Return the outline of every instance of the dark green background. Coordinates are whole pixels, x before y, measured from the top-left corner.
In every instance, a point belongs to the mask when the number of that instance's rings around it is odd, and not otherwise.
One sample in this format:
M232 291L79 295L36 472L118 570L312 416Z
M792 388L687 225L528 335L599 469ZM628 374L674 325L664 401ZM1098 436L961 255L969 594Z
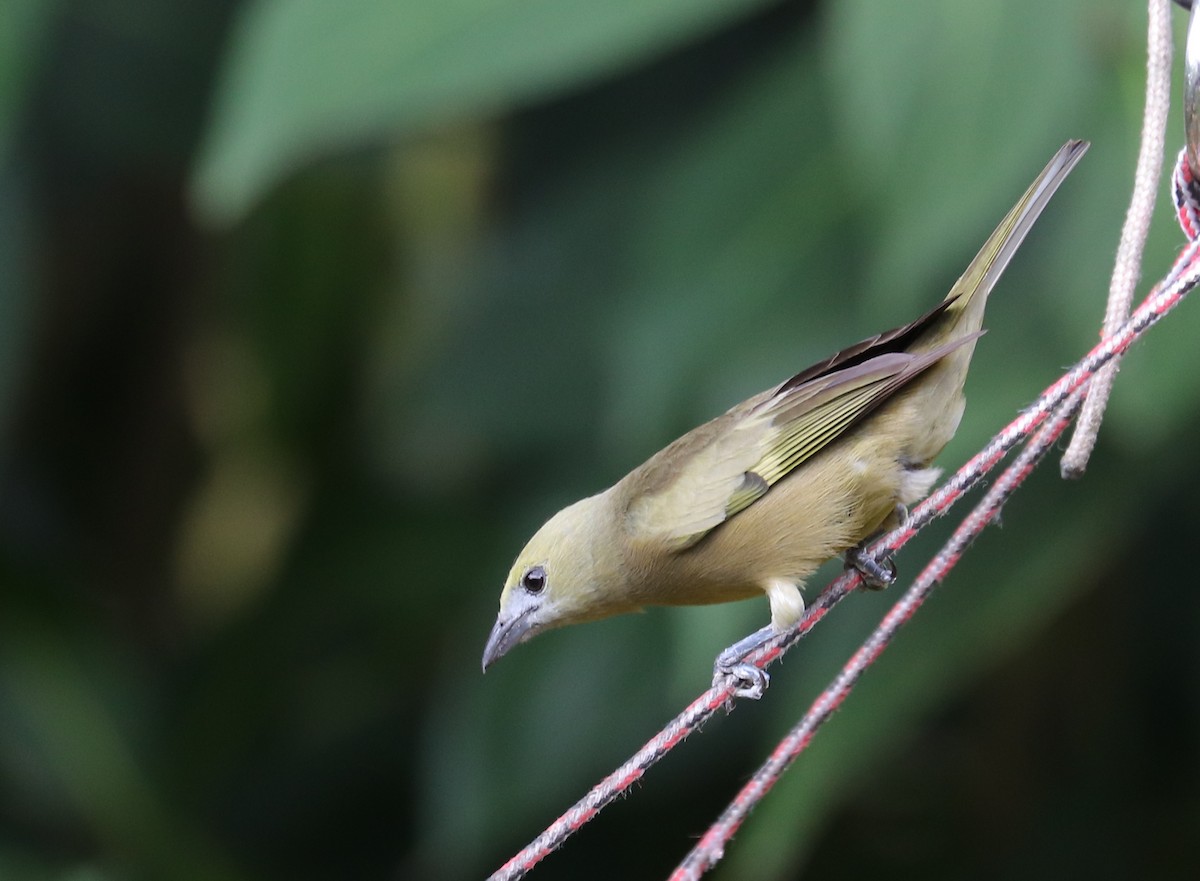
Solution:
M996 292L968 386L968 417L940 462L954 468L1094 342L1135 161L1142 100L1145 7L1133 2L598 0L3 0L0 12L0 878L76 881L477 878L496 868L707 685L713 654L767 619L766 603L652 612L543 636L481 677L479 659L505 573L521 543L556 507L606 485L682 431L849 342L908 320L937 300L1035 173L1066 138L1094 141ZM1195 303L1186 303L1129 356L1088 478L1068 485L1049 464L1018 496L734 840L717 879L1191 877L1199 831L1195 545L1199 384ZM896 596L854 595L778 668L768 698L713 722L536 871L535 879L663 878ZM1163 272L1182 240L1161 199L1143 287ZM897 561L910 578L950 526L941 523ZM1167 145L1179 148L1182 127L1175 107Z

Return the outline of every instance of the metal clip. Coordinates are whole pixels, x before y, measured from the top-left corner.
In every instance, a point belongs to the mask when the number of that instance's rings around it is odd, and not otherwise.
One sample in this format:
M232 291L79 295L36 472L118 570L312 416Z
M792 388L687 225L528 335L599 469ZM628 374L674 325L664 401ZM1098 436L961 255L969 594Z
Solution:
M1200 13L1200 3L1192 3L1187 31L1185 55L1185 77L1184 108L1187 160L1194 179L1200 180L1200 25L1197 18Z

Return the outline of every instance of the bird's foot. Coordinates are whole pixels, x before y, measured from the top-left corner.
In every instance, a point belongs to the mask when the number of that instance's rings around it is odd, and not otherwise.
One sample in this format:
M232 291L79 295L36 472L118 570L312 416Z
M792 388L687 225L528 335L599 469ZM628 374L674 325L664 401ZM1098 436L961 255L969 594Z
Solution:
M894 583L897 577L897 569L895 564L887 555L877 558L866 552L864 546L860 545L848 550L845 554L846 569L855 569L861 576L865 587L871 590L882 590Z
M769 626L761 629L730 646L720 653L714 662L713 681L713 688L729 686L732 690L732 698L761 699L771 679L766 671L753 664L743 660L747 655L762 645L775 634L774 630Z
M732 698L758 700L762 698L770 682L770 676L766 671L750 663L738 663L722 669L719 664L714 668L713 688L728 686L732 688Z

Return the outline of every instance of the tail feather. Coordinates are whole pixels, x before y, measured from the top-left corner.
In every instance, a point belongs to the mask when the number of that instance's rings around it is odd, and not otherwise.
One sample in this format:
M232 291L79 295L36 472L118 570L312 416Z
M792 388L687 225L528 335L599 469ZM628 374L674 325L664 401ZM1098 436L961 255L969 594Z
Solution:
M1087 142L1072 139L1062 146L987 240L965 271L952 287L946 299L957 299L946 311L959 313L958 320L954 322L955 332L978 330L981 325L987 297L1028 233L1060 185L1089 147Z

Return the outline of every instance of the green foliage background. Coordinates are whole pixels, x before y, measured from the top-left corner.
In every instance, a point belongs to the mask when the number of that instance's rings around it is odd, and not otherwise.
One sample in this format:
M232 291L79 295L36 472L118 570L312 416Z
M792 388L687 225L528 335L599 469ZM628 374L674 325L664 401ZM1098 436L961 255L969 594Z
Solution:
M1082 136L1094 144L998 288L970 382L967 418L941 462L953 468L1093 343L1131 178L1141 111L1145 11L1140 3L676 0L208 0L5 0L0 22L0 878L85 880L474 878L496 868L706 686L715 651L766 620L765 602L650 613L544 636L481 677L478 662L504 575L521 542L556 507L607 484L685 429L847 343L910 318L939 298L1016 196L1063 140ZM1039 473L877 667L736 839L715 878L1188 877L1198 826L1196 591L1191 572L1200 383L1189 302L1127 359L1092 471L1076 485ZM713 723L537 870L535 878L664 877L894 598L853 596L779 670L766 700ZM1180 241L1164 197L1145 266L1147 282L1164 270ZM898 560L911 577L946 525Z

